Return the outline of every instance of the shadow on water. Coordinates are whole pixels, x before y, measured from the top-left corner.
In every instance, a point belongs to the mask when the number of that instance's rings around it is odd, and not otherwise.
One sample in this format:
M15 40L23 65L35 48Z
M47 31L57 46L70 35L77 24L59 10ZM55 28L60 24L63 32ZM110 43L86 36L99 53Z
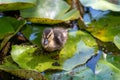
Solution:
M95 69L96 65L99 60L101 55L102 55L102 51L100 50L97 52L99 53L93 56L88 60L86 64L87 66L88 67L92 70L95 75Z

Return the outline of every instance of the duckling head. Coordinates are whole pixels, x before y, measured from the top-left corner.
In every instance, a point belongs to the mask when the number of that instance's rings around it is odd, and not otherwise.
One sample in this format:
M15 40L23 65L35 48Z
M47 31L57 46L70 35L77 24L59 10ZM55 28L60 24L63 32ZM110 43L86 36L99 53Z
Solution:
M47 28L43 31L42 38L42 46L45 48L49 47L49 45L51 42L52 40L53 42L54 36L53 29L51 28Z

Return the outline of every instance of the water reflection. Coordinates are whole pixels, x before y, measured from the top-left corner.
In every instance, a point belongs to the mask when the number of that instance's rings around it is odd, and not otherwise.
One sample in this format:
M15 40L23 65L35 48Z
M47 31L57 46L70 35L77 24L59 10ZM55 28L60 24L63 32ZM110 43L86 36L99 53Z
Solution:
M97 10L90 8L85 8L86 12L87 12L83 17L84 22L87 24L91 23L92 20L97 20L103 17L106 17L104 16L110 12L111 11L105 11Z
M93 72L95 75L95 69L96 65L99 60L101 55L102 55L102 51L100 50L99 50L97 55L94 55L86 64Z
M31 39L31 41L36 39L37 38L36 34L38 33L36 32L34 33L32 33L29 38L30 41Z

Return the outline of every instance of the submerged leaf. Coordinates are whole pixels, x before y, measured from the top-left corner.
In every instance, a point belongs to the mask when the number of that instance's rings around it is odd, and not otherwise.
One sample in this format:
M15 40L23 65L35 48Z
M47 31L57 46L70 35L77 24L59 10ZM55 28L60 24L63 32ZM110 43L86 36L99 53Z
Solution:
M4 11L13 10L17 10L27 8L32 7L36 5L37 0L0 0L0 11Z
M19 11L21 12L21 16L28 19L30 21L35 23L48 24L54 24L59 23L70 20L77 19L80 15L78 11L74 9L68 12L67 12L70 8L70 7L65 1L61 0L51 0L53 1L49 0L38 0L37 5L37 6L32 8L26 9Z

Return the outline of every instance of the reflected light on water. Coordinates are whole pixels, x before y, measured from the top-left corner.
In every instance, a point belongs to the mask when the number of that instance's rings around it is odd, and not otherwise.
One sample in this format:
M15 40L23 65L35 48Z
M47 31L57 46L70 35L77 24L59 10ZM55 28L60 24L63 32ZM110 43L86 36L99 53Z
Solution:
M33 40L38 37L36 35L37 32L33 33L32 33L29 38L29 40Z

